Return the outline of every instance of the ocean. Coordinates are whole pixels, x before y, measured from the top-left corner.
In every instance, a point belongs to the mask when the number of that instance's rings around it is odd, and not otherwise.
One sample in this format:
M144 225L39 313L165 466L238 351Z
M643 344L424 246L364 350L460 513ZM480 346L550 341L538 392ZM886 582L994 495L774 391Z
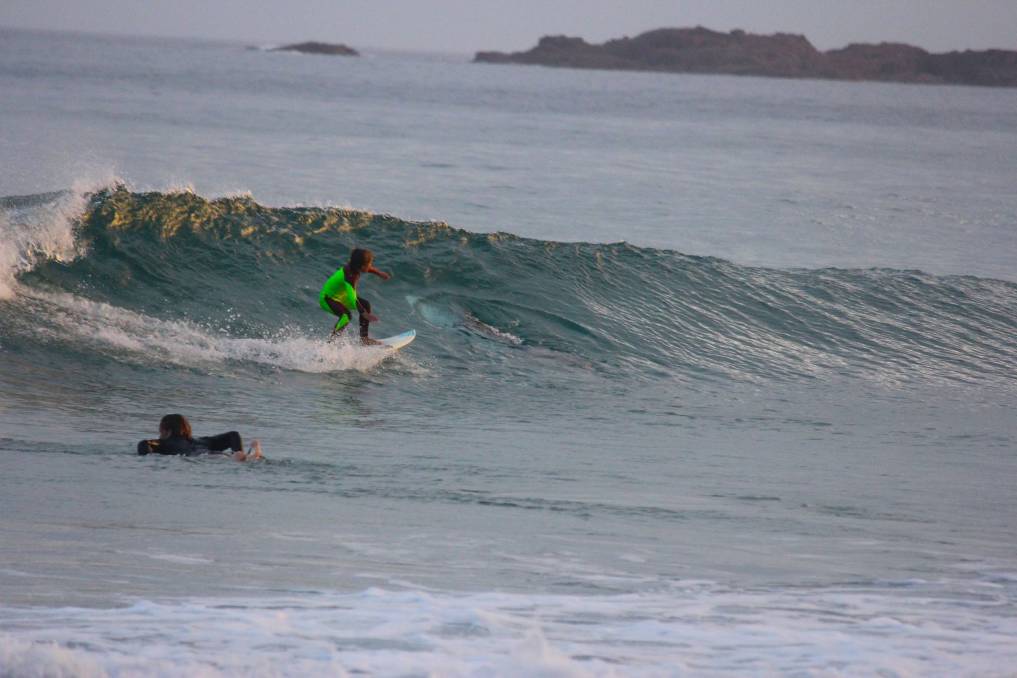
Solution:
M0 676L380 676L1017 675L1017 90L591 71L471 63L468 55L366 51L361 59L273 53L265 45L0 30ZM317 306L318 289L355 247L368 247L391 279L360 282L377 315L375 337L416 329L417 341L393 355L348 341L326 343L333 320ZM137 456L136 442L157 436L160 417L185 413L199 436L234 430L263 444L265 461Z

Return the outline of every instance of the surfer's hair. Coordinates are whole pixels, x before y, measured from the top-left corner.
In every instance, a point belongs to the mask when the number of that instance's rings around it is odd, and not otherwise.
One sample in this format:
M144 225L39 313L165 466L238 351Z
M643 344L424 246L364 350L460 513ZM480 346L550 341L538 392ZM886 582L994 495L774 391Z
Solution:
M372 251L360 248L356 248L351 251L348 267L350 273L360 273L369 268L373 261L374 256Z
M192 430L190 425L186 418L180 414L169 414L162 417L160 424L160 431L167 431L171 436L192 439Z

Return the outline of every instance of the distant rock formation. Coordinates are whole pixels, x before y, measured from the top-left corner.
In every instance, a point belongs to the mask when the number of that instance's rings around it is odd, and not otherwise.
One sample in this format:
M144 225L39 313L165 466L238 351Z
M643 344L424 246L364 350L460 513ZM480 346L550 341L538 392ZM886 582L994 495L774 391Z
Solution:
M271 49L270 51L291 51L309 54L338 55L341 56L360 56L357 51L343 44L335 44L309 41L300 43L286 45Z
M724 33L697 27L656 29L634 37L611 40L601 45L590 44L578 37L544 36L532 50L517 53L477 52L474 62L535 64L555 67L748 75L775 77L961 84L1006 87L1017 87L1017 51L1003 50L969 51L934 54L917 47L898 43L854 44L838 50L820 52L802 35L779 33L768 36L751 34L741 30Z

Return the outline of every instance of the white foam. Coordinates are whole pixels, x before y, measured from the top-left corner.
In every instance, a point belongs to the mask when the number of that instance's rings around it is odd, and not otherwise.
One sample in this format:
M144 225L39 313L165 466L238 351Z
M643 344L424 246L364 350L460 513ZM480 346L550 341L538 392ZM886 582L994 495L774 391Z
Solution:
M0 608L0 665L27 669L13 675L407 675L470 676L855 675L993 675L1002 667L1017 665L1017 648L1012 641L1017 629L1012 597L965 599L955 591L930 587L906 591L873 587L842 587L742 590L699 584L650 593L609 596L576 596L490 592L469 594L419 590L392 591L373 588L357 593L324 592L250 599L143 601L118 609Z
M284 369L318 373L348 370L367 371L392 355L391 351L361 345L348 337L328 344L323 338L308 338L295 333L274 338L235 338L184 320L163 320L64 292L47 292L21 287L18 295L26 307L36 306L39 317L46 316L46 323L30 328L35 333L51 340L71 339L79 345L92 346L98 351L146 364L154 361L191 367L235 361L259 363Z
M102 663L85 652L73 650L53 642L34 642L0 636L0 676L30 678L64 678L105 678L110 674L102 667Z

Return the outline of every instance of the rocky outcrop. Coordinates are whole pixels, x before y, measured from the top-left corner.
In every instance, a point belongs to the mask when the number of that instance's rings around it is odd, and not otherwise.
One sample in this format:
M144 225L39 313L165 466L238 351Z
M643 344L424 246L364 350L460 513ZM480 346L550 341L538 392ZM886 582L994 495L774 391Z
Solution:
M697 27L683 29L667 28L650 31L632 38L622 38L595 45L576 37L544 36L532 50L517 53L477 52L475 62L536 64L559 67L748 75L777 77L962 84L996 86L1017 86L1017 51L1000 50L972 51L933 54L917 47L898 43L854 44L839 50L819 51L803 36L791 34L757 35L738 30L727 33Z
M309 54L337 55L342 56L360 56L357 51L343 44L336 44L317 42L312 41L286 45L269 50L272 51L291 51Z

